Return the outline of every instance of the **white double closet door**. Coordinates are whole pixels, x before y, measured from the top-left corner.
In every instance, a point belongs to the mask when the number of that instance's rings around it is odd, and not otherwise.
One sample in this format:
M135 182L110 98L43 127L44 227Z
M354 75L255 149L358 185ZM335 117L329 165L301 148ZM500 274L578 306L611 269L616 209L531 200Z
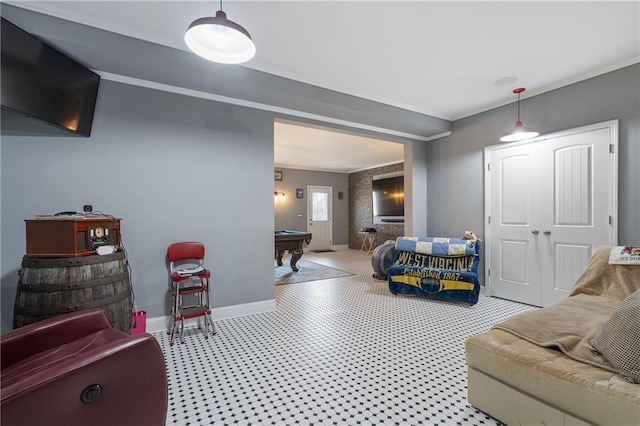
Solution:
M485 235L487 242L485 250L486 263L485 281L488 295L538 306L548 306L567 297L577 277L582 273L595 247L599 245L615 245L617 240L617 154L618 122L615 120L547 135L527 142L493 146L485 149Z

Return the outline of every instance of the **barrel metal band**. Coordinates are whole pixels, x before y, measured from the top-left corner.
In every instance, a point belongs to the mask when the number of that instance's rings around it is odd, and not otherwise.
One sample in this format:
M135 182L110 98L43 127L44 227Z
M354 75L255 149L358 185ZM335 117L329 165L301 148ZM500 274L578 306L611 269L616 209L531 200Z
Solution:
M130 297L131 295L130 291L126 291L116 295L92 301L75 304L63 304L55 306L45 307L25 307L15 306L14 311L19 314L34 315L61 314L69 312L73 312L86 309L98 307L103 307L110 304L124 300Z
M18 287L18 291L22 291L32 293L44 293L88 288L126 280L128 279L128 272L126 271L119 274L95 279L64 283L52 284L39 283L35 284L29 284L19 283Z
M109 263L112 262L117 262L121 263L125 258L125 252L117 252L109 255L96 255L76 257L58 258L23 257L22 267L39 268L49 268L74 267Z

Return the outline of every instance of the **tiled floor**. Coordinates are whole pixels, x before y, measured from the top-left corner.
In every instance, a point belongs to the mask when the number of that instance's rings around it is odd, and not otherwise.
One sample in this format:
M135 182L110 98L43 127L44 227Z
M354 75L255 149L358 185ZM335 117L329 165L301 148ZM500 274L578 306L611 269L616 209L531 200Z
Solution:
M185 330L186 344L169 346L166 333L155 334L165 354L169 380L169 407L166 425L253 424L323 424L350 425L355 424L493 425L499 422L469 406L466 399L466 368L463 342L466 337L486 330L493 324L534 308L500 299L481 296L479 303L474 306L390 294L386 282L372 279L371 257L355 250L305 254L303 258L356 274L348 277L279 286L275 287L277 312L216 321L218 335L205 339L195 330Z

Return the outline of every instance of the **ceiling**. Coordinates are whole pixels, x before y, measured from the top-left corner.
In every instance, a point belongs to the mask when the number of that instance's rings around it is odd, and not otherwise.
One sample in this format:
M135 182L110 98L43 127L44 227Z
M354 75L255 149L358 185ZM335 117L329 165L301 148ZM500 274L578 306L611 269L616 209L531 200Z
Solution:
M640 62L640 2L578 1L502 1L496 2L474 1L240 1L226 0L222 6L228 18L244 26L251 34L257 49L256 56L249 62L230 70L254 70L360 98L378 102L431 118L452 121L513 102L512 89L526 86L522 99L635 63ZM184 31L194 19L214 15L219 6L218 1L3 1L18 8L4 9L2 14L27 31L34 33L96 71L125 74L127 62L134 64L135 55L122 54L123 46L114 35L125 35L131 47L141 40L170 48L165 51L188 51L183 40ZM402 160L402 145L360 137L348 132L337 133L311 126L293 126L291 122L276 123L275 162L276 166L347 172ZM112 55L103 50L92 56L92 38L86 35L87 28L103 30L114 36ZM154 73L174 73L175 80L186 71L180 66L154 68L151 63L148 70L135 69L136 77L154 81ZM82 28L57 19L46 25L24 11L28 11L83 24ZM61 22L69 28L64 40L53 28ZM109 58L109 69L104 65Z
M274 128L274 139L275 143L274 162L275 167L334 172L354 172L388 164L402 162L404 158L404 144L366 137L350 132L342 132L315 126L288 123L276 121Z

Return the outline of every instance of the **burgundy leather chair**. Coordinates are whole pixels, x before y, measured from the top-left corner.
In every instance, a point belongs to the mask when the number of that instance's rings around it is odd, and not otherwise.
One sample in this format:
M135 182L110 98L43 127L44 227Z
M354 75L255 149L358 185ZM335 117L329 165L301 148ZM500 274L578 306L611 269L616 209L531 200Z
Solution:
M70 426L105 425L160 426L165 424L167 408L167 376L162 352L156 340L148 333L131 336L114 328L102 309L89 309L59 316L25 326L2 335L0 342L1 372L1 403L0 412L1 424L5 426L58 425Z

